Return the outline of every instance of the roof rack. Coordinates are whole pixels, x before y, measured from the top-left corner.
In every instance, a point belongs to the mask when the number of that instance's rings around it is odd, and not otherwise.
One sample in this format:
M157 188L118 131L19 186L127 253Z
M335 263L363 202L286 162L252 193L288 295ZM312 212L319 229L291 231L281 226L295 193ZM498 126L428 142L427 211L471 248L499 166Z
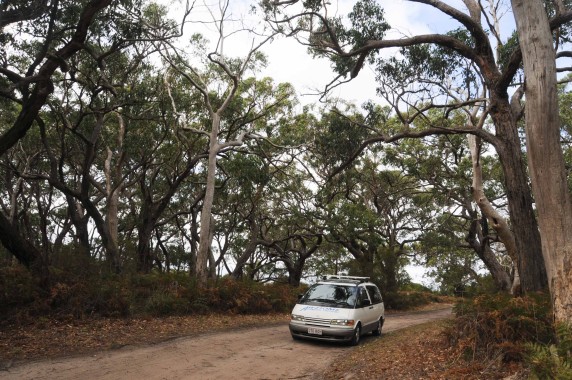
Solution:
M349 280L358 281L361 283L370 281L370 277L351 276L341 275L326 275L321 279L326 280L333 280L337 279L342 280Z

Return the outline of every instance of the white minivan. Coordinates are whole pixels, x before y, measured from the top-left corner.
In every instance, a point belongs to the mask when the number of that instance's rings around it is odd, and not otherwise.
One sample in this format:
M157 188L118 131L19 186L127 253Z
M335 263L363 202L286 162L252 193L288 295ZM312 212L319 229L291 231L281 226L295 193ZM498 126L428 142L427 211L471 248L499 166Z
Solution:
M300 297L292 312L289 328L293 339L308 339L332 341L344 341L354 345L358 344L361 336L369 332L375 335L380 335L384 322L384 303L380 292L377 286L370 282L368 277L363 277L328 275L310 287L305 294Z

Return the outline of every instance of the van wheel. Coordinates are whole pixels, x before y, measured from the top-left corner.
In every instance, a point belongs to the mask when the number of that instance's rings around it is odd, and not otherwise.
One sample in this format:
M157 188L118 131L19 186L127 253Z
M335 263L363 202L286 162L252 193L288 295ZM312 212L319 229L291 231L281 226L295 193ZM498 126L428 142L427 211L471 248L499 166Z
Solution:
M382 332L382 328L384 323L384 320L382 316L378 321L376 329L373 330L372 333L373 336L381 336Z
M350 345L354 346L358 345L360 340L361 334L361 325L358 324L355 329L351 340L350 341Z

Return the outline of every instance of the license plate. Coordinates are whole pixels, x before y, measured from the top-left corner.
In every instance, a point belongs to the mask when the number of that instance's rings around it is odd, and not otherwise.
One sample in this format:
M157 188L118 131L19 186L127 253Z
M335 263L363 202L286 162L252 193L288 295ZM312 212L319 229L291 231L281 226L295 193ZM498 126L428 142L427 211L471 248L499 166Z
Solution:
M311 334L318 335L322 335L322 329L312 328L308 328L308 333Z

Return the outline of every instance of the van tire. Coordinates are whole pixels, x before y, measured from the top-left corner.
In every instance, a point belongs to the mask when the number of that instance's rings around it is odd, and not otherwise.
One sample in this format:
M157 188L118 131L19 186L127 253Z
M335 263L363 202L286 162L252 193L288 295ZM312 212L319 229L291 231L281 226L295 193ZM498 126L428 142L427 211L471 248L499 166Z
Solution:
M380 317L379 321L378 319L377 327L372 331L372 335L375 336L381 336L382 332L382 328L384 323L384 318L382 317Z
M351 346L355 346L359 344L361 336L361 326L362 325L358 324L355 329L352 337L349 343Z

